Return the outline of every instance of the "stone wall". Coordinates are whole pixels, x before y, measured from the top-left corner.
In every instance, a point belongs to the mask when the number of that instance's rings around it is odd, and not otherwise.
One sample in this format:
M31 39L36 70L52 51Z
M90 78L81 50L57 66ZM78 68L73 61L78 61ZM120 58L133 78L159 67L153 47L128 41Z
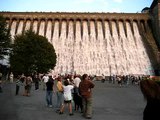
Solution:
M160 50L160 0L154 0L150 8L150 12L152 21L152 28L154 35L154 36L156 39Z
M3 15L6 19L12 38L16 35L20 34L27 30L31 29L38 34L46 37L49 41L55 47L56 53L59 57L58 58L57 64L55 69L57 73L63 73L74 72L82 74L85 73L90 74L97 75L126 74L151 74L145 71L149 71L149 72L157 66L157 61L156 57L157 51L157 47L155 43L155 40L150 29L151 17L148 13L83 13L69 13L35 12L0 12L0 15ZM12 42L14 43L14 38Z
M39 34L40 27L43 22L44 26L44 33L41 34L45 36L46 36L46 32L48 23L51 22L53 26L52 25L51 31L53 31L53 28L56 21L58 21L61 28L63 20L64 21L66 21L68 27L69 22L72 21L74 25L74 32L75 30L75 26L77 21L79 21L81 24L82 27L83 22L86 21L88 25L88 30L90 33L90 24L92 20L95 24L95 28L97 33L97 26L96 24L99 20L103 25L102 24L103 29L103 33L105 33L104 23L105 21L109 22L109 26L111 34L112 34L112 27L111 22L116 22L117 30L119 35L119 27L118 23L121 22L123 23L126 35L127 35L126 30L126 23L130 22L128 23L131 25L132 31L133 33L133 22L136 22L140 28L142 23L144 26L145 27L140 29L144 29L144 31L147 31L148 29L148 24L150 21L151 20L149 14L145 13L103 13L62 13L42 12L0 12L0 15L3 15L8 23L9 30L14 28L11 28L14 23L16 24L14 29L15 29L13 33L11 33L12 37L16 34L18 34L18 25L19 27L22 21L23 23L23 27L21 31L22 33L26 30L28 29L26 26L29 24L29 29L32 29L36 21L37 25L37 29L34 31ZM83 27L82 30L83 32Z

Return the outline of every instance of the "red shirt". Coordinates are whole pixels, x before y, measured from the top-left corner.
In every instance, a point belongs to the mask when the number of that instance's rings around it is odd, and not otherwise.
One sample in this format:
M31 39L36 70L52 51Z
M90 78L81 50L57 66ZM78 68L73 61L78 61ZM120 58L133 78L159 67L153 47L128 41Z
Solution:
M87 98L91 97L91 88L94 88L94 84L89 80L82 80L80 83L79 87L80 93L82 96L83 97Z

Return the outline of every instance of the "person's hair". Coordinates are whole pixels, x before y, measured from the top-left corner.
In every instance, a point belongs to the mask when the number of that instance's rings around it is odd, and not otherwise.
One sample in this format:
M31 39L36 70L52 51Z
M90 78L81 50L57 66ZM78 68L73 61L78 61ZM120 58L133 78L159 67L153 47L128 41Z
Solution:
M62 79L62 77L60 75L57 79L57 81L61 81Z
M83 74L82 79L83 80L85 80L86 76L87 77L89 76L87 74Z
M69 85L69 81L67 80L65 80L64 83L65 86Z
M144 98L149 99L159 99L160 101L160 86L156 81L152 80L143 80L141 81L140 82L140 88L144 96Z
M52 76L49 76L49 82L52 82L53 80Z
M52 79L52 76L49 76L49 79Z

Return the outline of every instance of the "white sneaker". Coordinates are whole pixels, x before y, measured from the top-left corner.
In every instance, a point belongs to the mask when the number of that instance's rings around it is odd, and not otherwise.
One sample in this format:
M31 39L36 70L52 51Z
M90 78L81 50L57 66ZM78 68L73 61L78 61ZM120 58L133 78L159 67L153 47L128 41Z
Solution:
M52 106L53 105L49 105L50 109Z

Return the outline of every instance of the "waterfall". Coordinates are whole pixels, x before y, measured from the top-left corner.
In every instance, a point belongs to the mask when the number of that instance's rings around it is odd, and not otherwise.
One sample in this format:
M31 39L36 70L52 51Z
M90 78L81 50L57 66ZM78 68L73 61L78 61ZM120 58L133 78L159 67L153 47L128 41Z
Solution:
M97 20L53 20L47 20L49 21L35 19L34 21L28 20L24 21L20 19L18 23L16 20L12 20L10 27L10 31L12 39L17 34L21 34L25 30L29 30L32 25L32 30L41 35L46 37L50 43L54 46L57 57L57 62L54 71L61 74L70 73L84 74L85 73L93 75L103 75L101 74L108 75L119 74L123 75L132 74L152 74L150 70L152 67L151 62L146 50L143 40L142 36L140 34L138 23L137 21L133 21L132 23L128 21L118 21L110 20L112 21L104 20L105 21ZM141 25L145 33L145 28L144 24ZM9 24L9 21L6 22Z
M23 28L23 23L24 25L23 20L20 20L17 31L16 35L17 34L22 34Z
M150 74L152 73L149 73L152 71L149 71L150 66L152 69L152 66L150 60L148 56L143 42L142 43L142 38L139 33L138 25L134 22L133 27L134 25L134 29L135 37L134 35L135 39L135 43L137 44L135 44L137 48L136 51L137 49L136 53L138 54L134 55L137 57L138 62L137 63L139 62L138 67L139 65L139 72L145 74L146 74L148 73L146 73L144 72L149 72L148 74Z
M91 62L90 67L90 74L92 74L96 72L96 67L95 58L96 46L95 41L96 43L96 31L94 30L96 30L95 26L95 22L93 21L91 21L90 24L90 57L89 55L90 59L90 64Z
M17 20L13 20L12 25L11 23L11 28L10 32L12 41L10 42L13 43L15 42L13 40L15 35L17 22L15 21Z
M118 58L122 58L120 59L119 60L117 64L119 64L117 66L119 69L118 74L122 74L127 75L128 74L127 71L127 67L126 69L127 63L127 61L125 57L127 55L125 55L127 47L125 43L127 42L127 40L124 28L123 22L120 21L118 25L119 25L119 44L118 42L119 46L119 49Z
M26 21L25 31L29 30L31 25L31 21L29 20Z
M82 43L81 38L82 40L81 35L81 22L79 21L78 20L75 24L75 29L76 33L75 31L75 36L74 51L73 56L74 66L74 70L75 68L74 72L79 73L81 72L81 62L80 64L81 60L81 45L82 45L81 41Z
M68 59L68 64L67 62L68 66L68 72L71 72L69 73L74 72L74 64L73 57L73 53L74 49L73 51L74 47L74 30L73 21L69 21L68 25L69 23L68 30L68 36L66 42L68 51L65 52L67 52L66 55L68 52L68 57L67 55Z
M60 51L63 51L64 49L63 47L63 49L58 47L58 44L60 47L61 44L59 42L59 30L60 32L59 27L59 23L56 19L54 26L54 28L53 33L54 31L52 39L52 43L54 47L57 57L56 67L53 69L55 69L55 73L57 74L61 73L61 71L63 67L64 66L66 66L61 64L60 63L60 59L61 61L60 57L61 57Z
M61 65L61 71L58 71L63 74L65 73L68 73L68 63L66 63L70 61L68 61L68 57L69 57L67 53L68 53L68 47L66 42L67 40L67 25L66 21L62 21L61 32L59 40L60 48L60 54L59 55L60 59L59 63L60 62L59 64Z
M81 57L80 66L81 64L81 69L80 74L82 74L85 70L87 74L88 72L88 68L89 64L90 64L88 60L89 58L89 48L90 44L89 46L89 41L88 26L88 21L83 21L82 26L83 32L82 33L82 37L81 42L82 40L81 45L82 43L80 57Z
M40 23L39 34L40 35L44 36L45 28L45 21L41 21Z
M37 33L38 25L38 21L36 20L33 21L33 26L32 30L36 33Z
M111 49L111 43L113 42L111 36L109 25L109 23L110 22L106 21L104 23L105 34L105 38L106 48L105 47L106 51L106 60L105 58L106 68L105 66L106 70L104 72L108 74L106 75L112 75L110 74L112 74L111 69L111 60L112 62L111 54L112 56L111 52L112 54ZM104 74L105 76L106 74Z
M46 37L51 44L52 31L52 21L48 21L47 25L46 36Z

